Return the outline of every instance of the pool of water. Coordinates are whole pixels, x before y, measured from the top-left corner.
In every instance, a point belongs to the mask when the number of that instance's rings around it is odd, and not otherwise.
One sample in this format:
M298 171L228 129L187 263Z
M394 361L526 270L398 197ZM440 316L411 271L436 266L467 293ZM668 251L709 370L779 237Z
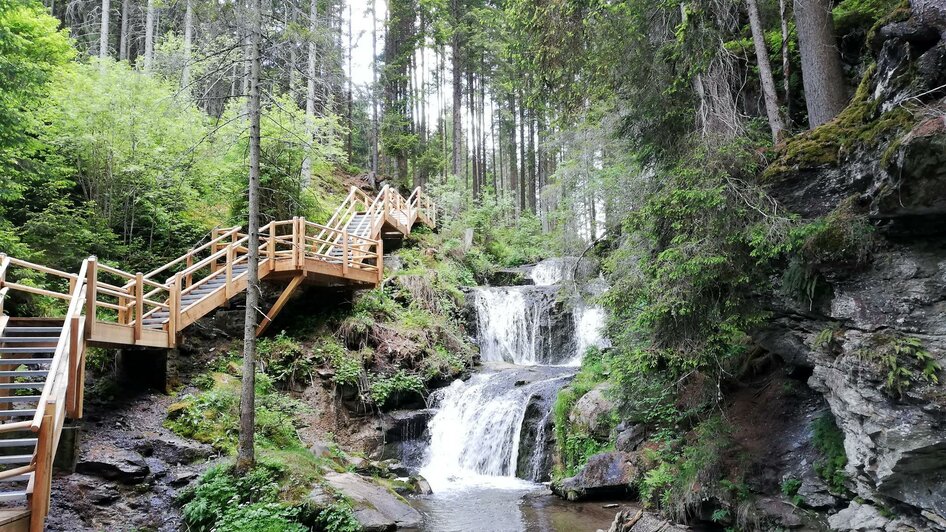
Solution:
M564 501L552 494L545 486L509 478L498 479L494 478L478 483L464 482L454 488L411 500L411 504L424 515L425 523L421 530L429 532L594 532L600 529L607 530L617 512L630 505L601 501L577 503Z

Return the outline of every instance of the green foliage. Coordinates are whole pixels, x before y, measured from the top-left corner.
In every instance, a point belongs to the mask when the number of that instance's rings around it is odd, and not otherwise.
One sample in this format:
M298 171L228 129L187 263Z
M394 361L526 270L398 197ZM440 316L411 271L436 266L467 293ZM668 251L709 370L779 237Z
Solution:
M403 369L400 369L392 375L387 376L375 374L371 374L369 378L369 395L376 405L383 407L389 399L398 394L420 394L425 391L423 379L419 376L406 373Z
M351 506L347 503L342 501L334 503L322 509L315 518L315 525L326 532L358 532L363 529L355 517Z
M711 497L715 497L724 503L730 505L746 498L748 492L741 483L721 478L724 457L730 446L730 426L719 416L712 416L701 422L695 429L685 445L679 447L674 439L665 439L663 447L652 453L650 457L657 464L645 473L638 487L641 501L644 505L658 508L677 520L684 520L696 511L703 502Z
M815 470L826 483L831 492L840 495L848 495L846 484L847 478L844 471L847 463L847 458L844 447L844 434L837 426L833 416L830 412L826 412L812 422L813 444L821 454L821 460L815 464Z
M285 469L271 462L263 462L247 474L235 475L229 466L219 465L209 469L194 488L183 493L179 501L183 504L183 516L188 529L196 531L259 532L302 532L308 529L295 521L299 514L298 509L280 502L278 480L286 475Z
M257 351L259 363L266 374L270 376L277 385L287 386L298 383L303 384L311 381L311 375L315 367L315 359L308 353L304 352L303 346L285 334L282 330L277 336L258 340Z
M885 374L884 389L890 394L898 398L902 397L904 392L913 385L917 383L937 384L939 380L939 373L942 369L939 363L930 352L925 349L922 342L919 338L905 336L893 333L883 333L874 336L869 347L859 350L858 354L861 358L876 363Z
M802 480L792 477L784 479L781 485L781 492L786 497L796 506L800 505L804 503L804 498L797 494L802 484Z
M37 112L48 95L50 81L63 72L75 54L66 29L59 30L59 21L50 15L40 2L31 0L0 0L0 217L4 214L2 207L4 203L21 198L25 187L23 176L27 162L43 148L34 138L44 125Z
M217 373L212 376L214 383L212 388L193 395L187 394L177 403L171 406L165 426L179 435L209 444L222 451L231 452L235 450L238 436L239 402L240 392L238 379L222 373ZM275 391L271 379L265 374L259 373L256 378L256 430L257 445L263 448L290 448L301 445L297 436L295 414L306 410L305 404Z
M599 440L588 434L573 427L569 420L569 415L578 400L607 378L608 374L608 359L598 348L590 348L583 357L581 369L568 386L560 389L553 406L553 424L556 437L556 448L562 467L554 473L559 477L573 476L585 464L590 457L605 450L610 447L610 442Z

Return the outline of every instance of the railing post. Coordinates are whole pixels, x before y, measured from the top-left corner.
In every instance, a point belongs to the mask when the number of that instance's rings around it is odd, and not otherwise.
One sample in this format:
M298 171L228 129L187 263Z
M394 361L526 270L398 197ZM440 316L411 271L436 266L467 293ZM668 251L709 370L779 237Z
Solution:
M30 532L40 532L44 530L45 518L48 513L50 501L53 455L53 431L55 407L53 401L45 403L44 414L37 439L36 454L36 465L34 473L33 492L30 499Z
M267 253L269 257L272 262L271 269L274 267L276 256L276 252L275 248L276 244L275 225L275 221L271 221L269 225L269 239L267 243Z
M186 260L186 270L193 266L193 256L192 252L188 252ZM186 278L187 287L191 286L193 281L192 278L192 273L189 273Z
M169 286L168 303L169 308L168 311L168 340L169 346L173 348L176 344L177 327L179 310L178 303L180 299L180 295L182 278L181 273L176 273Z
M78 375L80 359L80 333L79 329L80 319L78 316L73 316L70 321L70 339L68 357L68 374L66 398L66 416L72 419L77 419L76 415L78 398L76 390L81 385L78 381Z
M305 265L306 249L307 245L306 232L306 224L305 217L299 217L299 239L300 247L298 269L304 269Z
M86 318L87 322L85 330L85 335L87 339L92 338L95 325L97 320L96 313L97 291L97 259L94 255L88 259L86 286Z
M143 275L140 271L135 274L135 312L134 335L135 342L138 342L142 336L143 320L144 298L145 293L144 290Z
M209 253L212 256L219 250L218 243L215 242L210 246ZM215 241L219 236L218 228L213 228L211 235L211 242ZM211 261L210 266L211 274L217 271L217 259Z
M383 240L379 239L377 246L377 260L376 262L378 270L378 282L379 286L383 279L383 271L384 267L383 260Z
M342 248L343 252L342 257L342 270L343 276L347 276L348 272L349 254L349 239L347 230L343 230L342 235L343 242L342 243Z
M299 244L298 217L293 217L292 222L292 265L295 270L298 266L299 262L298 258Z
M226 249L226 260L225 267L226 271L225 288L225 294L228 301L233 295L233 286L232 288L233 272L234 246L231 242Z

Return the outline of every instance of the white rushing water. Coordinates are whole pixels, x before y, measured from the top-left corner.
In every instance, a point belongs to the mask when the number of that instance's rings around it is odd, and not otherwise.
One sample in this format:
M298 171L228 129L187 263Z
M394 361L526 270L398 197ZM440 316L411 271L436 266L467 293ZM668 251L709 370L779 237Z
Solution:
M474 288L472 294L477 320L477 336L481 360L490 368L465 382L457 381L435 394L433 407L439 408L427 427L430 440L421 474L429 481L435 494L464 492L483 488L516 490L535 489L536 485L517 476L534 481L547 480L551 466L548 452L552 405L559 389L572 377L588 346L606 346L603 330L605 314L601 308L577 300L573 305L558 300L563 291L560 286L573 277L575 258L545 260L533 267L529 274L534 285Z
M523 475L538 478L548 471L542 471L545 459L546 423L556 391L573 375L572 371L550 368L547 373L526 375L521 375L514 369L476 375L467 382L457 380L441 392L438 398L439 410L428 426L431 439L427 460L420 473L430 482L433 491L487 485L499 488L520 488L531 484L516 477L518 468ZM539 404L544 411L533 431L524 430L524 423L530 404ZM520 458L521 448L531 449L531 455ZM529 445L522 446L524 437L535 441L525 440ZM527 377L537 379L531 382L524 382Z
M532 292L526 287L496 287L492 288L476 288L473 293L477 317L477 335L482 360L488 362L506 362L522 365L534 365L542 362L542 354L545 343L542 334L541 325L550 321L550 314L554 300Z

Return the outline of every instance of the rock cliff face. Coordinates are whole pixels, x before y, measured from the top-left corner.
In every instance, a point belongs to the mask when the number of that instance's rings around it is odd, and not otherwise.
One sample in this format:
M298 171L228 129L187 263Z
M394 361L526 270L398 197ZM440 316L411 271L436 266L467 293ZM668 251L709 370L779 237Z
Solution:
M869 43L877 60L858 92L862 120L838 135L850 140L837 142L837 152L823 157L796 157L770 174L770 193L787 207L809 219L825 216L847 200L868 217L875 229L870 260L856 267L827 266L820 269L821 281L831 285L822 298L800 303L778 296L772 303L773 319L755 335L761 344L791 364L811 368L810 387L823 394L844 433L851 489L867 503L853 505L830 519L831 527L843 530L892 529L906 525L925 530L946 530L946 374L936 368L946 368L946 105L946 8L941 1L914 0L912 18L901 17L877 30ZM887 509L905 517L891 522Z

